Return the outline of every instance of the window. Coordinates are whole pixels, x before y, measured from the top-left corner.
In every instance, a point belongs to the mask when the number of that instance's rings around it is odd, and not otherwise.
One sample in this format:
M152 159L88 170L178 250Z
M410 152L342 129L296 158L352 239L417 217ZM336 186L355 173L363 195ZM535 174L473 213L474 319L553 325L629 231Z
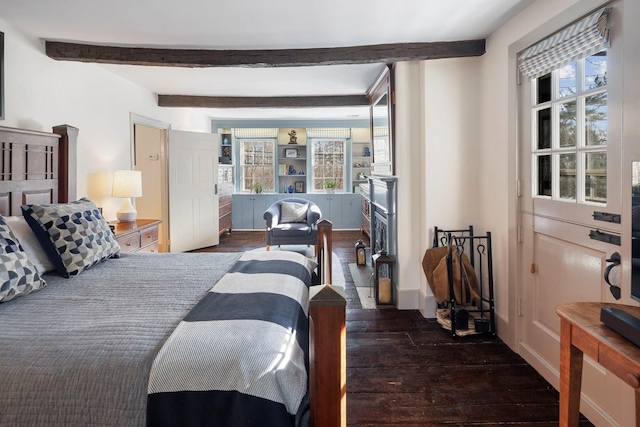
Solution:
M558 67L549 73L535 79L532 85L534 102L532 108L533 137L534 181L536 185L536 195L549 197L553 199L583 203L607 203L607 118L608 114L607 101L607 50L602 50L583 59Z
M255 190L259 185L261 191L273 191L275 183L274 180L274 158L276 139L253 140L249 139L240 140L242 187L241 191L250 191Z
M325 181L334 181L337 185L336 190L341 191L345 191L345 151L346 141L343 139L311 139L312 155L313 177L313 189L317 191L325 189Z

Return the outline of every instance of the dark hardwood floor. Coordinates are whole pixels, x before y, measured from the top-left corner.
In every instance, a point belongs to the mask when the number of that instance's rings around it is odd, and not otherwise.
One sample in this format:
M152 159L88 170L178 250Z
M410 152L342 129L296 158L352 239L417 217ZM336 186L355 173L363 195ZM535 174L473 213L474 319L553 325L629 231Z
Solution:
M362 235L356 231L335 231L333 237L334 251L340 259L346 282L347 299L347 425L352 427L387 426L421 427L432 426L534 426L545 427L558 425L558 392L518 355L513 352L498 338L483 338L473 337L454 340L433 320L424 319L418 311L389 309L369 310L362 309L347 264L355 262L355 243ZM264 245L264 232L235 232L221 236L220 245L205 251L227 252L250 250ZM581 419L581 426L593 426L585 419Z

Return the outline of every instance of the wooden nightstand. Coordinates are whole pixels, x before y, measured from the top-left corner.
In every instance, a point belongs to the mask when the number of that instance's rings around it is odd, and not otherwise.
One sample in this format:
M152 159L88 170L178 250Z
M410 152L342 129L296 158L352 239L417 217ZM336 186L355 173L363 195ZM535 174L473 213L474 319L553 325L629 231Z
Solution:
M155 220L139 219L132 222L127 222L109 223L115 226L114 234L123 252L158 252L158 227L161 222L160 220Z

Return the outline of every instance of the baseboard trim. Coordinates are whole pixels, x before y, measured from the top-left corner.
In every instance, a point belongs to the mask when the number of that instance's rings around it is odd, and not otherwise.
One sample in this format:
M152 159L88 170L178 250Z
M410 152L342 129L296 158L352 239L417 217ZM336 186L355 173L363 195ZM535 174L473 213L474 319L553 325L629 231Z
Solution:
M396 288L396 307L401 310L414 310L419 308L419 289L406 289Z
M437 302L434 295L425 292L421 290L419 298L419 306L418 308L423 317L428 319L435 318L436 316Z
M521 342L519 344L519 354L558 391L559 385L559 372L555 367L551 365L540 356L531 347ZM614 419L599 405L583 392L581 394L580 412L592 423L597 426L610 427L618 427L621 425ZM584 363L589 363L586 359Z

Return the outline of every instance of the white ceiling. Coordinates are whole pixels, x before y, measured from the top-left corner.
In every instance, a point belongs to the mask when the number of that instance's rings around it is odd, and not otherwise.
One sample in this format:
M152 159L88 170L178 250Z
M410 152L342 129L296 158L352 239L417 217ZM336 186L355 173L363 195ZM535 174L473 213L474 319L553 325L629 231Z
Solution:
M28 36L42 39L108 45L212 49L279 49L331 47L413 42L457 41L486 38L507 20L535 0L326 0L313 2L306 0L180 0L55 0L0 0L0 17ZM106 69L158 94L217 96L284 96L365 94L382 68L380 64L283 68L190 68L102 65ZM211 109L207 112L213 117L238 118L268 118L273 117L306 118L312 117L341 118L366 113L366 109L326 109L319 111L261 109L256 111Z

